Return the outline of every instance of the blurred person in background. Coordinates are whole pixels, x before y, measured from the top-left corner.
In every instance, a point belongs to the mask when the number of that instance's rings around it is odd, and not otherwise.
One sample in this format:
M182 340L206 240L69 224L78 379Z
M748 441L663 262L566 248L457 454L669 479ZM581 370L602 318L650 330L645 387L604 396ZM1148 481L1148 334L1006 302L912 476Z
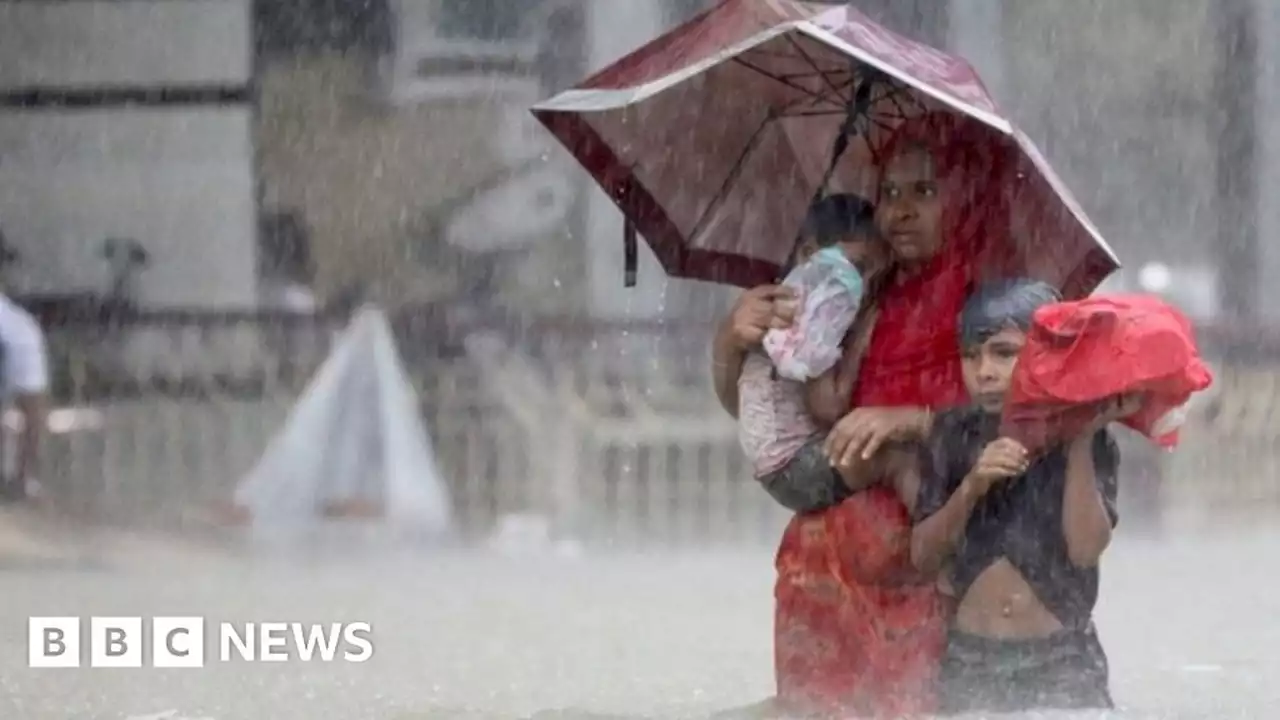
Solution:
M0 406L4 412L5 441L0 445L0 502L12 502L30 499L39 493L39 485L35 473L40 442L45 426L49 377L46 345L44 333L35 318L4 293L0 293ZM3 254L0 272L6 271L18 258L5 245L0 233L0 250ZM8 430L18 428L17 442L10 444ZM16 411L16 423L10 423L11 411ZM12 456L8 454L11 448L17 453Z

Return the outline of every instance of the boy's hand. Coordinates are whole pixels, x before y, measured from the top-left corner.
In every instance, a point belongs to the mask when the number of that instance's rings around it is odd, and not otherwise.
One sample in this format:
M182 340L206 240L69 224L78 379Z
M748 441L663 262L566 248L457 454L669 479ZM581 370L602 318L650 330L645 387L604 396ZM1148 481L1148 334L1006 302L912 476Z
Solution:
M1133 415L1141 409L1143 404L1143 399L1140 394L1133 393L1116 396L1108 399L1101 404L1098 417L1089 427L1089 436L1112 423Z
M998 482L1020 476L1025 473L1029 466L1029 457L1027 449L1016 441L1009 438L999 438L985 447L969 475L978 485L978 489L984 493Z

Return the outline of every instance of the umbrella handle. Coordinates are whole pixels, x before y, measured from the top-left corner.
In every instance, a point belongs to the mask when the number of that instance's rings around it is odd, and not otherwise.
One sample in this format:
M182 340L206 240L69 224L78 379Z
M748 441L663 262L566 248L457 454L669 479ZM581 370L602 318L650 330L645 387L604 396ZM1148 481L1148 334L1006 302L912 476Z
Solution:
M871 92L874 84L884 77L880 71L865 65L862 69L863 80L852 94L847 104L846 116L833 143L830 160L814 196L811 200L811 206L823 198L827 193L829 184L839 163L849 146L849 136L858 133L857 118L868 113L872 102ZM782 271L794 265L802 239L798 233ZM852 61L852 71L857 73L859 63Z
M638 265L638 239L635 224L628 218L624 223L624 287L631 288L635 287L637 283Z

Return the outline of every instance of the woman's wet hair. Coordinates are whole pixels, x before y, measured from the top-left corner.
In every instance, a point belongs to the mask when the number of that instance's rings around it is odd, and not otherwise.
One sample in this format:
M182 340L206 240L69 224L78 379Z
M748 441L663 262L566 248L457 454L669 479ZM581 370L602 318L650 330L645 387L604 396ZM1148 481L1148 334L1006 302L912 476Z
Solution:
M1035 311L1042 307L1062 300L1061 294L1053 286L1041 281L1024 278L1016 278L989 282L981 285L970 295L964 306L959 319L959 339L962 347L970 347L984 342L992 336L1012 326L1025 332L1029 329Z
M876 207L868 200L853 193L841 193L826 196L816 201L811 205L801 228L801 238L811 240L821 247L827 247L843 239L850 233L871 236L877 232L874 220Z

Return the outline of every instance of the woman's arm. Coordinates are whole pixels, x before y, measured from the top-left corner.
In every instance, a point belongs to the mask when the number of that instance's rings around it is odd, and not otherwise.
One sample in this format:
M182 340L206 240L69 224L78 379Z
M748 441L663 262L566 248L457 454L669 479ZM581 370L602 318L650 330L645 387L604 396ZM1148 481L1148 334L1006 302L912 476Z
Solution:
M732 323L727 321L718 329L713 342L711 375L712 373L714 391L723 409L733 417L737 419L739 408L739 401L737 383L741 374L746 353L735 342L732 335Z
M1067 450L1066 476L1063 497L1062 531L1066 542L1068 557L1073 565L1083 568L1095 567L1110 542L1115 521L1114 511L1117 461L1111 439L1104 433L1087 433L1069 443Z
M934 414L926 407L867 407L855 409L839 420L829 433L823 449L836 467L844 467L860 457L865 460L874 457L883 445L895 440L908 442L922 440L928 436L932 428Z

